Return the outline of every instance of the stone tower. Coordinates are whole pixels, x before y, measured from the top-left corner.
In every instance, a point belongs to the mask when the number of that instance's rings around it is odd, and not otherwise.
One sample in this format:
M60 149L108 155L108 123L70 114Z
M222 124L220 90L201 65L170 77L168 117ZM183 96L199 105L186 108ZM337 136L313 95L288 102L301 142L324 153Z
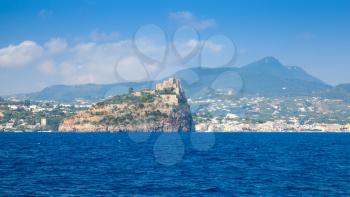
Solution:
M170 79L166 80L161 83L156 84L156 91L160 91L168 89L173 89L174 93L178 95L182 95L183 92L182 91L180 80L179 80L175 78L168 78Z

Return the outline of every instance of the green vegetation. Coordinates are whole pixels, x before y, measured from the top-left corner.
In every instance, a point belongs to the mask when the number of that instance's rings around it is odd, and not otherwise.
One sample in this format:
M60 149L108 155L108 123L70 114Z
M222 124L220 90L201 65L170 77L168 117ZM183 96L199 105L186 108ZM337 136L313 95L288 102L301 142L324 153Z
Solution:
M137 104L150 103L154 101L156 96L147 92L141 92L141 96L134 96L131 90L131 93L123 95L119 95L112 97L112 98L102 102L98 103L97 102L97 106L102 106L108 104L119 104L124 103Z
M158 110L156 111L148 112L146 118L147 116L147 122L151 122L158 121L164 118L168 118L168 115L164 113L162 113Z

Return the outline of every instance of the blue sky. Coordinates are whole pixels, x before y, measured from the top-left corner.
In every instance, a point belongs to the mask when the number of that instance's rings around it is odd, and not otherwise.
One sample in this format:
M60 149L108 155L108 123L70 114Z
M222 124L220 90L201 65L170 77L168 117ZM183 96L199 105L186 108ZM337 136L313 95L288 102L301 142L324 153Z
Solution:
M238 47L238 58L235 66L243 65L260 59L266 56L274 56L286 65L299 66L308 72L330 84L349 83L350 63L350 1L342 0L307 1L297 0L290 1L284 0L278 0L190 1L120 1L102 0L78 1L64 0L60 1L0 0L0 75L0 95L35 91L52 84L107 83L119 82L112 74L114 69L116 59L125 58L121 62L128 63L136 61L130 57L130 41L136 31L145 24L156 24L170 37L180 26L189 25L196 28L203 40L217 34L224 35L233 40ZM181 68L176 66L163 69L164 73L170 73ZM133 71L140 70L136 68L123 69L125 73L141 74ZM196 66L196 61L192 61L188 66ZM159 52L152 48L152 53ZM174 62L166 64L174 65Z

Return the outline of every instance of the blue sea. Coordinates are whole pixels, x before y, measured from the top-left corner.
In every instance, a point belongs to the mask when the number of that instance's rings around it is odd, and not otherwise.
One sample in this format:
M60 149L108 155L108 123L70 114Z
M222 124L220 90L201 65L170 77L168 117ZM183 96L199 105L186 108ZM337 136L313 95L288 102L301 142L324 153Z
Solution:
M233 196L350 196L350 134L344 133L180 133L154 133L150 134L146 133L0 133L0 196L129 196L133 195L152 196Z

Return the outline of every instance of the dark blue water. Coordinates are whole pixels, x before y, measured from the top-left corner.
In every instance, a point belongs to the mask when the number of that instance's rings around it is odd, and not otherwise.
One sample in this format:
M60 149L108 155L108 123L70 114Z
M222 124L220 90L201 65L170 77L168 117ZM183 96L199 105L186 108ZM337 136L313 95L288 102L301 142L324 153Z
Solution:
M338 133L310 133L306 134L294 133L222 133L210 134L180 134L153 134L147 140L123 133L85 133L81 134L67 133L0 133L0 196L19 195L44 196L51 195L89 196L130 195L136 194L147 195L201 195L272 196L350 196L350 134ZM202 141L204 146L198 146ZM178 140L174 144L171 140Z

